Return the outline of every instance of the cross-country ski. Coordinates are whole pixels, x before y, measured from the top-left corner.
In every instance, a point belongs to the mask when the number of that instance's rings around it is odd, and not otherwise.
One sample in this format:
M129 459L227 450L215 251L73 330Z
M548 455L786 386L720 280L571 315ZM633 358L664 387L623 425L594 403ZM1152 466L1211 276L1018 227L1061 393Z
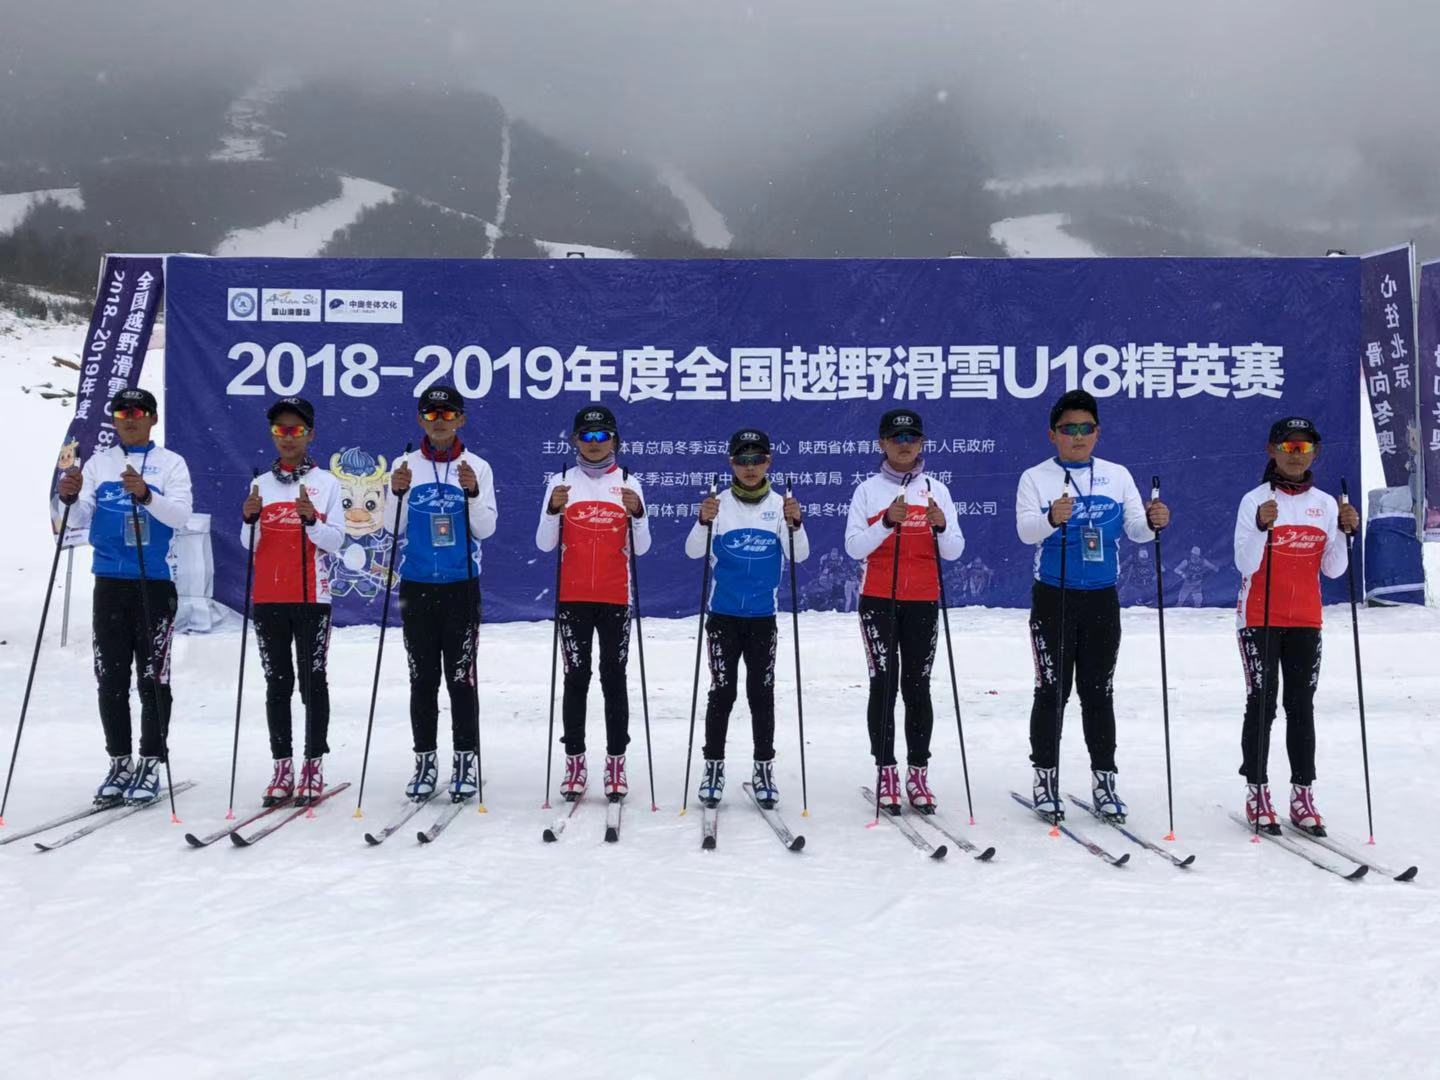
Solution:
M370 846L377 846L399 831L428 804L429 799L415 799L406 801L397 814L384 826L379 830L365 833L365 841Z
M192 848L204 848L244 828L263 818L292 806L294 797L287 797L273 805L262 809L234 822L229 822L213 832L199 837L189 831L185 835L185 840Z
M911 822L897 812L882 811L878 817L894 826L917 850L934 860L942 860L946 855L948 850L946 844L934 844L920 833ZM876 796L871 788L862 786L860 792L867 805L874 809Z
M1093 804L1072 793L1067 793L1067 797L1072 804L1088 813L1098 821L1114 829L1128 839L1142 848L1166 860L1176 867L1182 869L1188 869L1194 862L1196 857L1193 853L1181 856L1166 849L1156 842L1145 839L1129 829L1126 823L1122 823L1096 810Z
M281 814L268 821L259 829L249 833L234 831L228 834L230 841L237 847L250 847L294 820L311 815L315 809L337 794L349 788L351 784L347 781L331 786L313 802L305 806L293 806Z
M1092 854L1114 867L1125 867L1130 859L1130 852L1125 852L1117 856L1111 853L1091 838L1063 822L1053 822L1043 813L1035 807L1031 801L1020 794L1012 791L1010 796L1044 824L1051 825L1062 834Z
M50 851L66 846L93 834L105 827L111 826L134 815L164 803L164 799L156 798L146 802L123 805L106 809L78 829L51 841L36 841L34 845L38 851ZM177 795L194 787L195 783L191 781L181 781L174 786L173 794Z
M779 842L789 851L798 853L804 850L807 838L802 834L794 834L777 808L763 806L757 798L752 783L746 782L741 785L751 803L769 826Z

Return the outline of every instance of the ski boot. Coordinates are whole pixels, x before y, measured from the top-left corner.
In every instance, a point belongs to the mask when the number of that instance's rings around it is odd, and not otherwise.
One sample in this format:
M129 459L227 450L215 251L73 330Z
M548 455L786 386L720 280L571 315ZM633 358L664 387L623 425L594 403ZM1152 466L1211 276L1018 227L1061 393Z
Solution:
M723 794L725 779L725 764L723 760L713 759L705 759L704 769L697 796L702 805L712 808L717 807Z
M752 787L756 800L763 809L772 809L778 804L779 792L773 775L774 758L764 761L754 760L752 774Z
M129 785L125 793L125 803L132 805L148 804L158 798L160 791L160 761L159 757L142 756L138 760Z
M323 770L323 758L319 756L305 759L296 789L296 806L310 806L319 800L324 791Z
M1247 784L1246 813L1246 820L1252 827L1258 824L1260 829L1272 835L1279 835L1281 831L1272 802L1268 784Z
M1092 770L1092 805L1096 811L1115 824L1122 824L1126 821L1127 807L1116 791L1115 784L1116 773L1112 771Z
M1058 768L1045 768L1035 767L1032 789L1033 807L1040 816L1053 825L1064 820L1065 811L1060 799L1058 787Z
M463 802L477 795L479 788L477 780L477 754L473 751L455 751L452 758L452 775L449 785L449 792L452 802Z
M413 801L423 802L434 796L438 777L436 752L415 753L415 771L406 789L406 796Z
M604 791L608 800L612 802L622 801L628 793L628 781L627 781L624 755L607 755L605 770Z
M583 795L588 784L588 772L586 754L567 754L565 777L560 787L563 799L568 802L578 801Z
M267 808L275 806L292 798L295 790L295 781L292 758L288 757L274 760L272 778L262 798L262 806Z
M1327 835L1322 816L1314 804L1312 787L1308 785L1291 785L1290 818L1295 827L1314 836L1323 837Z
M936 800L928 784L927 767L910 765L907 770L906 789L907 796L912 809L926 815L934 814L936 809Z
M900 812L899 776L896 764L880 767L878 782L878 803L881 810L893 816L898 816Z
M119 805L123 800L132 780L135 766L131 757L127 755L122 757L111 757L110 765L105 778L97 789L94 798L94 803L98 808Z

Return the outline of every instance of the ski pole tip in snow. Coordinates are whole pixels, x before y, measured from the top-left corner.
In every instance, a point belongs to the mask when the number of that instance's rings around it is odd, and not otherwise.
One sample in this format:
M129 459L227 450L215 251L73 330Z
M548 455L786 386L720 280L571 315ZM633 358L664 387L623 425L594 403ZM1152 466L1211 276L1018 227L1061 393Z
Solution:
M659 808L657 804L653 803L651 808L652 812L658 812L660 808Z
M227 812L225 816L225 820L229 821L235 819L235 814L232 806Z
M1061 834L1058 824L1054 824L1048 834L1052 838L1058 838Z
M179 825L183 823L177 814L172 812L171 819L171 823L175 825Z
M363 814L361 809L358 806L353 813L351 818L358 820L363 818Z
M803 810L802 811L802 818L807 818L811 815L809 813L808 808Z
M487 814L488 810L483 803L478 805L477 810L477 814Z
M1166 834L1163 838L1164 841L1169 842L1174 842L1178 839L1176 835L1173 831Z

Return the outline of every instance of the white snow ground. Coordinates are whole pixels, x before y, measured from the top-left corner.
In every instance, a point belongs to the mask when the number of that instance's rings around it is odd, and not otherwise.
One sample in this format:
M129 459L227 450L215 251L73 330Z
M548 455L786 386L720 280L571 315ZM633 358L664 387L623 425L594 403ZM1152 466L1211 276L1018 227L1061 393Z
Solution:
M990 235L1011 257L1064 258L1098 257L1101 253L1084 241L1067 233L1064 228L1070 223L1069 215L1061 213L1046 213L1004 219L990 225Z
M19 227L35 206L48 200L56 202L63 207L78 210L83 209L84 203L80 188L73 187L0 194L0 235L7 234Z
M488 815L466 814L429 849L402 833L372 851L360 837L386 820L410 767L404 663L398 632L388 634L363 821L353 820L350 793L251 849L188 850L180 834L218 825L226 806L239 634L184 638L175 645L175 775L199 781L173 826L159 808L50 855L22 843L0 848L0 1060L7 1079L63 1075L230 1077L320 1072L337 1075L713 1077L763 1069L769 1076L1432 1076L1440 1019L1440 841L1412 808L1426 804L1440 756L1434 704L1440 694L1440 610L1361 611L1378 852L1422 867L1416 883L1342 882L1235 828L1220 809L1238 806L1237 747L1241 688L1228 612L1167 612L1178 848L1199 856L1183 874L1136 848L1129 867L1115 871L1030 819L1005 793L1028 782L1026 727L1031 678L1023 612L957 608L952 614L978 837L1000 849L993 865L922 859L885 823L873 830L854 788L871 779L863 727L863 660L853 614L802 615L810 818L801 819L789 619L782 618L778 682L780 774L790 823L810 839L803 855L783 852L734 786L722 810L718 851L699 851L699 812L680 818L695 621L644 621L659 813L649 812L637 663L632 655L632 794L621 844L603 845L598 804L556 845L541 844L549 624L494 625L485 630L481 690ZM0 403L9 418L17 513L0 538L0 684L11 715L0 715L0 742L8 759L52 548L40 504L68 411L17 390L52 369L49 356L79 347L82 329L27 326L0 324ZM87 556L78 556L70 645L58 647L58 588L6 819L17 828L84 802L104 763L90 671ZM1131 609L1116 683L1124 786L1136 829L1154 838L1166 832L1155 613ZM1327 610L1326 665L1319 689L1321 800L1332 821L1353 837L1365 832L1348 610ZM358 780L377 631L357 628L334 635L330 780ZM252 647L247 667L237 804L252 806L267 775L262 682ZM936 670L935 784L950 815L964 819L960 762L943 658ZM742 775L750 750L743 702L732 725L731 760ZM1073 787L1085 769L1077 722L1066 741L1064 769ZM501 528L529 528L529 508L502 507ZM1124 839L1077 822L1117 852ZM598 687L591 699L592 739L600 730Z
M336 232L354 222L364 210L395 198L396 189L374 181L341 176L342 191L339 197L259 227L232 232L217 245L214 255L225 257L285 257L300 258L317 256Z

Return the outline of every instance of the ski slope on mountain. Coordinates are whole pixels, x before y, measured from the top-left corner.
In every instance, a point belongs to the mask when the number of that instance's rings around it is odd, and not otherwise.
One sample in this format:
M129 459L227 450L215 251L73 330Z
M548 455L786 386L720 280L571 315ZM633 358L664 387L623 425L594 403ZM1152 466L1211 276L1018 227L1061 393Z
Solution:
M0 236L12 232L20 226L29 214L37 205L49 201L54 202L65 208L77 210L83 209L84 201L80 189L72 187L0 194Z
M341 176L341 193L337 198L253 229L238 230L227 235L216 248L214 255L228 257L279 257L300 258L317 256L336 232L354 222L364 210L389 201L395 197L396 189L374 181Z
M699 808L681 816L696 620L644 620L657 811L651 813L636 649L631 651L631 792L619 844L603 844L600 805L589 806L557 844L543 844L550 623L491 625L482 635L480 696L487 814L468 810L430 847L412 839L438 805L375 850L361 839L395 812L410 765L405 660L397 626L387 634L362 820L353 819L378 631L363 627L336 632L330 658L333 716L327 778L357 786L250 849L188 849L181 834L221 825L228 801L239 631L176 641L173 770L198 785L180 799L181 826L157 808L51 854L22 842L0 848L0 998L8 1005L0 1041L5 1076L248 1077L260 1074L661 1077L765 1073L778 1077L1429 1075L1440 1026L1433 985L1440 966L1440 844L1423 812L1440 756L1433 704L1440 696L1440 610L1362 610L1366 699L1378 852L1422 867L1416 883L1343 882L1270 845L1255 845L1224 813L1239 806L1238 745L1242 690L1229 611L1184 609L1167 612L1177 848L1198 858L1183 872L1076 814L1071 822L1131 863L1115 870L1031 819L1007 794L1028 789L1027 722L1032 674L1023 611L956 608L951 617L977 826L970 830L943 642L936 667L933 784L952 822L999 853L985 866L954 850L940 863L922 858L888 824L875 828L855 789L873 781L864 732L864 657L853 613L801 614L809 817L802 817L790 617L780 616L777 749L783 813L809 843L799 856L783 850L740 792L750 752L743 699L730 726L731 775L714 852L701 852ZM42 503L67 410L18 389L36 377L74 378L48 360L78 346L82 327L40 327L0 319L0 400L9 415L16 510L1 537L0 742L8 759L52 551ZM90 665L88 555L77 555L69 645L60 648L58 588L5 822L12 830L85 803L104 766ZM1156 613L1127 609L1116 684L1122 783L1136 832L1159 839L1167 826ZM1366 834L1348 608L1326 610L1325 664L1318 692L1320 805L1340 832ZM244 690L236 809L252 808L269 773L261 680L252 640ZM1086 764L1074 705L1061 768L1066 788L1084 788ZM501 506L500 529L533 529L533 506ZM599 686L591 697L592 777L601 763ZM486 565L485 590L506 588L500 567ZM683 541L674 527L656 531L656 544Z

